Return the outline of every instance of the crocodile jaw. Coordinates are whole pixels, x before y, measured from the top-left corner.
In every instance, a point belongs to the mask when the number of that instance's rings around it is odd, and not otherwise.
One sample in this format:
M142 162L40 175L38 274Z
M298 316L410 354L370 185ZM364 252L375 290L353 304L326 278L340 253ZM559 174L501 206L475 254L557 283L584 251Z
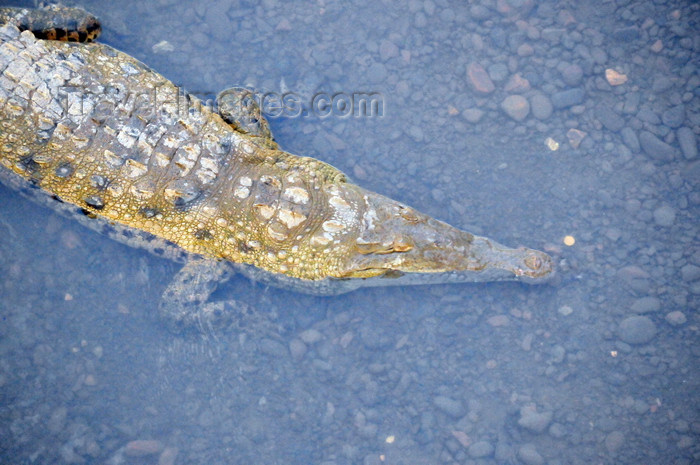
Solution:
M341 278L393 278L374 283L366 282L364 285L442 283L517 280L530 283L544 282L554 275L554 265L551 257L541 251L525 248L508 248L492 240L460 230L404 205L375 193L364 192L366 206L362 218L362 227L349 256L337 276Z

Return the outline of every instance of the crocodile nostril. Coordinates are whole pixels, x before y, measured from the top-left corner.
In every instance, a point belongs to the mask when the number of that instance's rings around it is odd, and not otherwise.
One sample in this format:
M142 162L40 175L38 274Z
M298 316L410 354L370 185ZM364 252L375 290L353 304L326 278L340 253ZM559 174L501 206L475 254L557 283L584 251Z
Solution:
M524 261L527 267L533 270L539 270L542 266L542 261L539 256L533 255L529 255L531 256L526 257Z

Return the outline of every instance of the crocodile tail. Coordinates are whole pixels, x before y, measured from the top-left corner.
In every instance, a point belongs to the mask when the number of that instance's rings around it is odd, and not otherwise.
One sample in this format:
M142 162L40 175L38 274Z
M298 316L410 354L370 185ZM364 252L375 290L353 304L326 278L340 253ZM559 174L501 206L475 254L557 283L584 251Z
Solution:
M93 15L79 8L66 7L57 5L51 5L46 7L33 9L29 8L4 7L0 9L0 24L13 24L21 31L30 30L37 38L51 40L58 40L74 42L90 42L99 36L101 29L100 21Z

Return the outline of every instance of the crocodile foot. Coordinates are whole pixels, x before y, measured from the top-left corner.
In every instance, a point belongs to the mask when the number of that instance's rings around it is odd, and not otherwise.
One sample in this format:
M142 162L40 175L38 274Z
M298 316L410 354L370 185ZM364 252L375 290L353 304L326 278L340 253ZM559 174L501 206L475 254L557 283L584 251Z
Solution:
M219 284L229 279L232 273L230 264L224 261L200 258L195 258L188 261L175 276L164 292L159 308L160 314L170 330L177 333L193 328L205 332L214 332L224 330L231 330L258 333L267 327L271 332L275 329L270 316L256 310L247 303L232 299L209 301L210 297Z

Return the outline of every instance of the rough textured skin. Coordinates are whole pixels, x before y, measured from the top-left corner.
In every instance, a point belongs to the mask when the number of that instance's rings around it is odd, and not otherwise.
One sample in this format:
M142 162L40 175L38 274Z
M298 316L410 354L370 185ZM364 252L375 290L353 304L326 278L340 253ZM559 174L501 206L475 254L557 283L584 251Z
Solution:
M225 279L232 267L256 279L310 293L327 294L346 292L365 285L433 283L517 279L539 282L553 274L552 262L545 253L528 249L509 249L487 239L463 232L389 199L347 182L345 174L319 160L292 155L278 149L259 113L248 116L230 111L223 113L231 124L134 58L101 44L77 44L39 39L8 24L0 29L0 161L2 181L15 187L30 183L63 202L62 208L82 211L93 228L114 227L113 237L170 257L190 260L182 273L166 291L162 309L178 320L189 320L192 306L210 315L224 311L225 303L206 303L216 280Z
M75 42L89 42L95 39L101 32L101 27L97 18L81 9L52 5L39 9L33 9L6 7L0 9L0 24L14 24L20 31L31 30L36 37L51 40L59 40Z

